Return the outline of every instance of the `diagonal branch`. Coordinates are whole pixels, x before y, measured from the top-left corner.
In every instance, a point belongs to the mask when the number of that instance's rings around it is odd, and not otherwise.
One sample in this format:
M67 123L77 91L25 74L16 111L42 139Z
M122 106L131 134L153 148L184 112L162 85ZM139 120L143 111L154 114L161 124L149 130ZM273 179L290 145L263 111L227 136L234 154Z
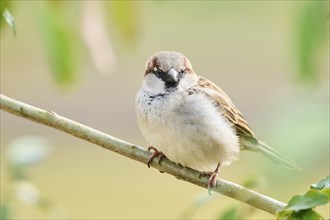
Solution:
M23 103L0 94L0 109L20 117L51 127L100 146L104 148L115 152L132 159L140 162L146 164L151 153L138 146L116 138L84 125L61 116L51 111L48 111ZM217 180L217 185L214 189L214 191L235 199L250 205L274 215L276 211L284 208L286 204L231 182L223 180ZM164 158L159 165L157 160L153 160L150 165L155 168L174 176L177 178L205 188L207 188L207 177L198 178L201 173L196 170L178 165Z

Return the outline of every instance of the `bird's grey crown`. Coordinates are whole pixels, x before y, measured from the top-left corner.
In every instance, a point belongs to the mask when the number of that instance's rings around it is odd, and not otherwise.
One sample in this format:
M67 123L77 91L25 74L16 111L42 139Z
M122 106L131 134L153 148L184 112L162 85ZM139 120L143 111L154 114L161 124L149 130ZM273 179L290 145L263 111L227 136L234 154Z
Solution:
M185 56L182 54L177 52L167 51L160 51L152 56L149 60L147 64L147 69L148 73L153 72L155 68L160 68L163 72L167 72L172 68L178 72L180 72L184 67L185 69Z

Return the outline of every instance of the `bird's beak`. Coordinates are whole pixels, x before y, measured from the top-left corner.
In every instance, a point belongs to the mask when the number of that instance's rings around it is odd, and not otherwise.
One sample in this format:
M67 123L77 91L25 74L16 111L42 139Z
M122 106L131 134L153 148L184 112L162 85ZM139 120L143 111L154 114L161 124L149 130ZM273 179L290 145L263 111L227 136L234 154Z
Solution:
M179 73L175 70L172 68L171 68L166 75L165 81L169 83L177 83L179 80Z

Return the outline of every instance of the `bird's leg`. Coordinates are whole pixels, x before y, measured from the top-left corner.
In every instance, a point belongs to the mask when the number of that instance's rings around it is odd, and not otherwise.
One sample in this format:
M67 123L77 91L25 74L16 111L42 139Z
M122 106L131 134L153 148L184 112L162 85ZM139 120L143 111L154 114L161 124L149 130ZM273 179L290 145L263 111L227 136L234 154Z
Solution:
M147 164L150 169L150 164L152 160L156 157L159 157L158 161L159 165L161 161L164 157L166 157L162 152L157 150L155 147L151 146L148 147L148 151L154 150L152 151L154 151L150 157L149 156Z
M216 186L217 177L219 173L220 163L218 163L216 169L212 172L203 171L199 176L200 179L202 175L203 176L209 176L208 183L208 191L210 195L210 193L212 188Z

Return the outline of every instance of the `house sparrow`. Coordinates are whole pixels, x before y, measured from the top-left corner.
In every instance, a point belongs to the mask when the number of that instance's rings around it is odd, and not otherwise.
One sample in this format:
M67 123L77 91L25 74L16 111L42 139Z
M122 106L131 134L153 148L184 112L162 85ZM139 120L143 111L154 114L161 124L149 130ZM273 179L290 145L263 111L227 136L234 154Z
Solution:
M147 63L142 86L136 96L136 114L139 127L147 142L151 145L148 149L154 151L148 161L148 166L152 159L159 156L159 161L165 156L173 162L199 170L209 171L202 173L209 176L208 186L209 190L216 185L216 178L220 167L227 166L238 159L240 150L249 150L259 152L272 160L283 164L288 167L298 169L294 162L282 156L274 150L256 138L252 130L242 115L222 89L206 78L196 75L189 60L182 53L167 51L161 51L150 57Z

